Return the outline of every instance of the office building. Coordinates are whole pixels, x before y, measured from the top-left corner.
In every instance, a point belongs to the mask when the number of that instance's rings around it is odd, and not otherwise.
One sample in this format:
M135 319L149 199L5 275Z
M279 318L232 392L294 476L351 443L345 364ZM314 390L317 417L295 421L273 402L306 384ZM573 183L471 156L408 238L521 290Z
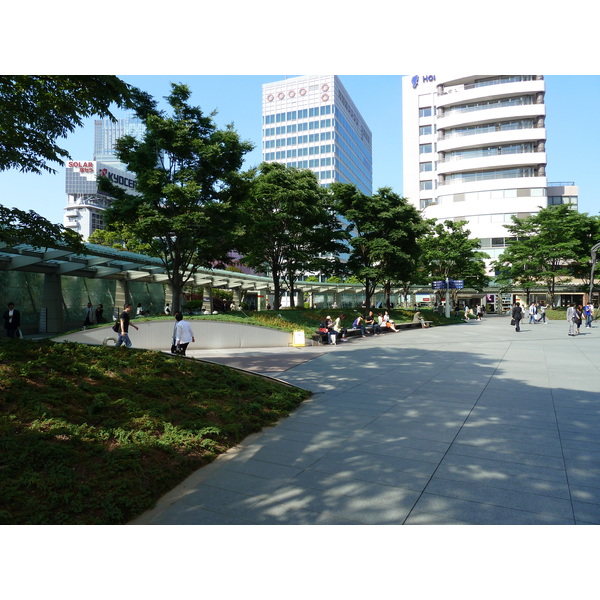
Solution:
M333 182L352 183L365 194L372 195L372 136L369 128L337 75L321 76L300 76L262 85L263 140L263 162L278 162L301 169L309 169L315 172L322 186L327 187Z
M508 234L504 226L511 223L512 216L525 217L547 206L550 194L546 173L545 80L541 75L464 76L418 75L404 77L402 85L403 143L403 173L404 195L417 207L422 209L424 217L439 220L467 221L471 236L480 239L482 250L490 256L489 263L503 252ZM554 199L577 197L576 189L560 187L553 192Z
M143 123L138 118L128 118L115 121L107 120L95 120L93 160L77 161L69 161L65 164L66 174L65 190L68 198L63 221L64 226L77 232L87 241L94 230L104 228L104 212L111 202L110 196L100 192L95 178L99 175L106 176L116 185L125 189L131 193L135 193L135 176L125 170L125 166L115 157L114 148L116 140L125 135L141 138L145 130Z

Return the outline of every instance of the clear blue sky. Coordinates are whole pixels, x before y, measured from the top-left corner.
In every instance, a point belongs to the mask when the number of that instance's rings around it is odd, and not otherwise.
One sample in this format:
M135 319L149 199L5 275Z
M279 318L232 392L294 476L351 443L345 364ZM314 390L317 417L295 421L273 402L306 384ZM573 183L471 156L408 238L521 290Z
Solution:
M579 186L581 211L597 215L600 211L600 200L597 189L596 166L596 148L600 139L600 119L596 118L600 94L600 76L553 76L546 76L548 181L573 181ZM160 100L169 93L171 81L188 84L192 91L191 102L207 112L218 110L216 120L220 127L232 122L242 138L255 143L256 149L247 155L244 167L256 166L261 160L261 87L263 83L283 79L286 75L206 75L192 75L170 76L147 75L143 76L121 76L124 80L145 90ZM393 75L341 75L341 80L371 129L373 136L373 174L374 188L389 186L399 193L403 192L402 167L401 77ZM54 223L62 223L66 202L64 170L59 167L56 175L38 175L7 171L0 173L0 203L6 206L34 210ZM88 119L86 125L61 142L75 160L91 160L93 153L93 119Z

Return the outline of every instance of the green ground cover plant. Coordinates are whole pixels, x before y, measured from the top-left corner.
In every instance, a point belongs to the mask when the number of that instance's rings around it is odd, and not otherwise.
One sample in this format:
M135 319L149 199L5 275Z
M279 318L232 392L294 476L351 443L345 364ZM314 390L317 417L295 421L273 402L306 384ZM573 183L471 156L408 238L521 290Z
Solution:
M0 343L0 524L123 524L152 507L158 499L192 473L246 437L288 415L311 394L297 388L221 366L151 351L40 341L2 339Z

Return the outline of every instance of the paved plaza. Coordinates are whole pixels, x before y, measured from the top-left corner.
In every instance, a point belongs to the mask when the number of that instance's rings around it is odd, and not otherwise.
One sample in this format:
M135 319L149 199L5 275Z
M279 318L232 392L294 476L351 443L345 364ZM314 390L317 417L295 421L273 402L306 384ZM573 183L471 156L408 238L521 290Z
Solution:
M160 500L156 507L135 520L133 524L324 524L433 525L454 524L600 524L600 327L582 328L579 337L568 337L566 320L528 326L526 320L518 334L505 317L490 316L479 322L372 336L328 347L280 348L237 351L188 351L189 355L259 372L312 391L314 395L285 420L255 435L196 473Z

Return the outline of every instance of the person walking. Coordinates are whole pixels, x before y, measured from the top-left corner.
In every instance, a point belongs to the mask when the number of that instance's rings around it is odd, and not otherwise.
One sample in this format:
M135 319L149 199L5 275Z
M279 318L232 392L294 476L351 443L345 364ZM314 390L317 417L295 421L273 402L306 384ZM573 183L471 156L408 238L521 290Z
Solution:
M119 317L120 324L118 334L118 338L115 347L120 347L123 343L128 348L132 348L132 343L128 335L129 324L137 330L140 330L135 324L130 321L131 303L126 303L124 309L121 313Z
M512 318L515 324L515 331L520 333L520 323L523 317L523 311L521 307L519 302L516 302L512 310Z
M576 333L577 336L580 332L580 328L582 323L583 317L583 308L580 304L575 307L575 315Z
M529 324L533 323L534 325L536 322L537 307L535 302L532 302L530 306L529 307Z
M84 320L83 327L84 329L88 326L92 325L94 321L94 311L91 302L88 302L86 307Z
M539 321L545 323L543 324L547 324L546 311L545 303L544 302L540 302L538 309L540 316L540 317Z
M570 303L567 309L566 314L566 319L569 324L568 335L571 336L576 336L576 312L574 304Z
M191 326L189 322L183 319L183 314L180 312L176 312L175 315L176 322L175 329L175 344L177 348L177 353L185 357L188 344L196 341Z
M6 331L9 338L13 338L18 337L17 333L20 328L20 313L15 307L14 302L9 302L7 306L7 310L3 313L2 317L4 321L4 327Z
M593 315L594 311L593 306L591 302L588 302L585 306L583 310L586 323L585 327L587 328L591 328L592 327Z

